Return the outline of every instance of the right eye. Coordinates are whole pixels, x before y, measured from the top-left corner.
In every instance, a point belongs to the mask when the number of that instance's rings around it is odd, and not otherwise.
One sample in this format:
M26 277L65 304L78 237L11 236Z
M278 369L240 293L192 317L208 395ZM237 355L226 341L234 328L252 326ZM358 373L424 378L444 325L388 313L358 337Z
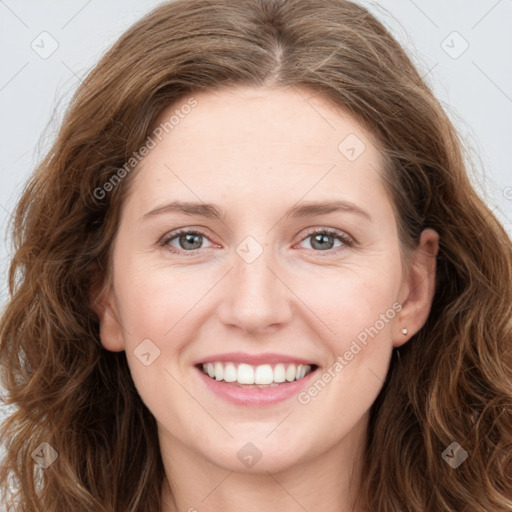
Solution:
M167 247L170 252L176 253L185 252L189 253L194 252L202 248L202 241L207 238L205 234L199 231L182 228L172 232L165 236L160 245ZM178 247L170 243L176 240Z

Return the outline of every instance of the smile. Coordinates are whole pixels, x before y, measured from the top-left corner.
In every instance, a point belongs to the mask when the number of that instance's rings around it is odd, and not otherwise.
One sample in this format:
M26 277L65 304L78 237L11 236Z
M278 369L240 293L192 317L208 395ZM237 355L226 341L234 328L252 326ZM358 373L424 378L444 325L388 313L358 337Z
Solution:
M274 387L287 382L293 382L303 378L315 369L315 365L298 364L290 363L264 364L255 366L243 363L227 362L210 362L201 364L200 367L204 374L217 381L222 381L236 385L247 387Z

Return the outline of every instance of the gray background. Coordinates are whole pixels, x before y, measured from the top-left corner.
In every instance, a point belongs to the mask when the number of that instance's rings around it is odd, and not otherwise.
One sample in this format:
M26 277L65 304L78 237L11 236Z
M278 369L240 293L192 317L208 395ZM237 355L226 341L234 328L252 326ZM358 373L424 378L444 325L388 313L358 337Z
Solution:
M2 241L0 245L0 305L4 304L7 297L6 274L11 249L6 227L12 210L26 180L51 143L70 96L88 71L127 27L161 2L154 0L59 0L51 2L31 0L0 0L0 110L1 150L0 171L0 223L2 227ZM385 0L378 2L359 2L369 7L392 31L397 39L405 46L473 152L476 169L471 175L473 183L512 236L512 57L512 0Z

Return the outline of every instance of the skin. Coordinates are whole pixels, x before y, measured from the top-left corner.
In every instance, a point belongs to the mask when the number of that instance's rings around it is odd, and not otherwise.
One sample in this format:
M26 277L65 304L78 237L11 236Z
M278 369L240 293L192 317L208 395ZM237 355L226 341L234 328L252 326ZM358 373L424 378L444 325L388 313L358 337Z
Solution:
M353 118L315 94L304 90L236 87L232 89L193 95L199 104L145 156L124 204L113 249L112 285L98 307L103 345L112 352L125 350L134 383L158 423L160 444L167 478L163 486L163 512L198 510L202 512L279 510L290 512L317 509L320 502L324 512L351 510L359 480L369 410L383 385L393 348L406 343L426 322L433 298L438 234L426 228L407 268L402 261L395 217L382 181L383 163L381 152L369 132ZM320 372L327 371L364 329L375 325L377 320L397 302L402 308L307 405L299 402L297 396L273 406L242 407L223 401L205 387L193 365L203 357L224 352L291 354L317 362ZM343 211L303 218L284 218L284 212L298 201L341 199L352 202L372 217ZM172 200L211 202L226 212L220 220L174 213L140 217ZM160 239L180 227L201 230L205 235L192 250L177 238L162 247ZM356 240L352 246L333 238L325 250L314 244L313 228L332 228ZM235 252L238 246L248 236L253 237L264 251L250 265ZM350 134L356 134L367 148L352 162L337 147ZM143 339L150 339L161 354L147 367L133 353ZM261 451L262 458L249 469L236 455L249 440ZM176 108L175 104L160 115L165 121Z

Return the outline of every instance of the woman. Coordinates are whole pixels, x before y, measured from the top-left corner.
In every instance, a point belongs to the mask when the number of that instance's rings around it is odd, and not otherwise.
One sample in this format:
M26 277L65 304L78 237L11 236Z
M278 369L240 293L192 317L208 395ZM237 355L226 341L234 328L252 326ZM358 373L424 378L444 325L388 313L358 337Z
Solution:
M17 207L13 233L17 249L10 270L11 298L1 323L2 375L8 402L18 407L1 431L7 453L0 468L4 495L9 483L20 492L5 501L19 510L64 511L292 510L353 511L503 511L512 509L511 444L512 440L511 245L505 231L469 184L460 142L451 123L397 42L366 9L344 0L252 0L243 2L179 0L160 6L126 32L89 75L75 95L54 146L35 173Z

